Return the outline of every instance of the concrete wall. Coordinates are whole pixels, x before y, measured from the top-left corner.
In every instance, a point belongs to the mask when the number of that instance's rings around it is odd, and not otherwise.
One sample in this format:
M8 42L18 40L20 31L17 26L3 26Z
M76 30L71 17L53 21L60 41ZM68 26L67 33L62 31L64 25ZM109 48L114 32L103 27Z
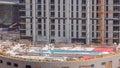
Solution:
M111 67L112 66L111 68L118 68L119 66L120 55L117 56L108 57L104 58L91 60L80 62L41 62L27 61L23 61L11 59L3 57L0 57L0 60L2 60L2 63L0 63L0 68L26 68L26 65L30 65L31 67L32 68L61 68L65 67L72 68L80 68L80 66L88 66L86 65L93 66L89 68L105 68L104 62L105 63L111 61L109 62L113 62L112 63ZM18 63L18 67L14 67L15 62L17 65ZM7 62L10 62L11 64L12 65L7 65ZM109 68L108 66L107 68Z

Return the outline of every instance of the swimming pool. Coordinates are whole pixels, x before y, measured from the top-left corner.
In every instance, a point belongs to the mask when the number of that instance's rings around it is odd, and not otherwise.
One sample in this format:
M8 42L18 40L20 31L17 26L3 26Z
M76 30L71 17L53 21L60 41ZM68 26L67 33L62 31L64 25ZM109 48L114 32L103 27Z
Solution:
M35 53L39 53L50 54L77 54L90 55L101 55L101 52L88 51L78 50L65 50L59 49L55 49L53 50L34 50Z

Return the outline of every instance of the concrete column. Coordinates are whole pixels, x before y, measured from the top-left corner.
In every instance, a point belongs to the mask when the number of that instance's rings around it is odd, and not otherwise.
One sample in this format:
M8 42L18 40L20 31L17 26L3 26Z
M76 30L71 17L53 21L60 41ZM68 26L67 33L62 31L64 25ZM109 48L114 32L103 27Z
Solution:
M67 42L71 42L71 29L70 31L71 27L69 26L71 26L70 21L69 17L70 19L70 9L71 5L70 4L70 0L66 0L66 19L67 17L66 24L66 34Z
M47 16L46 23L47 23L46 25L47 29L46 27L47 34L46 32L47 36L47 41L49 44L50 40L50 28L49 15L49 1L51 0L46 0L46 18Z
M90 42L90 33L89 35L90 31L90 0L87 0L87 21L86 26L87 30L86 35L87 35L86 42L88 45Z
M32 10L33 22L32 21L33 30L32 28L33 34L33 42L37 41L36 40L36 0L32 0Z

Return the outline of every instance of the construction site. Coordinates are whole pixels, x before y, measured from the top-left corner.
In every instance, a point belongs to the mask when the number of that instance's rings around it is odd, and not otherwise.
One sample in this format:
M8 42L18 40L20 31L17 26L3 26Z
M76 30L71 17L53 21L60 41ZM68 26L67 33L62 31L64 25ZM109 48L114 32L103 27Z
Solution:
M76 42L80 42L84 44L99 43L113 44L114 43L120 43L120 24L119 17L120 5L119 7L120 1L118 0L73 0L75 1L71 0L50 0L50 2L48 1L39 1L39 0L35 2L31 0L32 1L24 1L20 0L19 6L20 6L19 12L20 10L20 26L21 38L25 38L27 37L31 38L31 40L35 42L38 41L51 43L52 42L72 43ZM43 3L44 5L44 6L42 5ZM37 9L34 9L35 8Z

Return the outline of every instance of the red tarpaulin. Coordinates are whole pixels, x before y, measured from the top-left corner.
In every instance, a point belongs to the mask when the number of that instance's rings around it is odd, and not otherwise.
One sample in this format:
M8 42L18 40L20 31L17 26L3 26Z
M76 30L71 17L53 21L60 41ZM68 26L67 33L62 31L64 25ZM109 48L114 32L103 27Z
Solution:
M83 56L83 59L86 60L93 59L95 57L93 56Z
M114 48L110 47L97 47L93 49L93 51L100 52L113 52L114 50Z

